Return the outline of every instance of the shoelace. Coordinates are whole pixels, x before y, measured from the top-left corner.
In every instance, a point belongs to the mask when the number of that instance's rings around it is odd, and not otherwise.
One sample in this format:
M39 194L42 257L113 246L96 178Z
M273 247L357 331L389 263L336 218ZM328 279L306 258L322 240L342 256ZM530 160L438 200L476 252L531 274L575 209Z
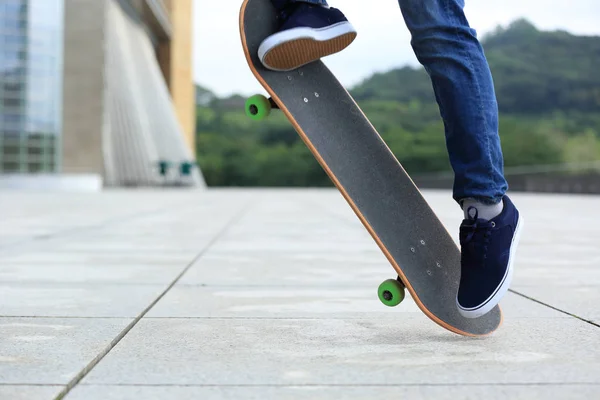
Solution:
M465 224L461 229L466 235L463 241L464 246L469 246L473 251L473 247L477 242L473 242L474 237L481 238L482 240L483 251L481 255L483 259L487 259L487 253L492 230L495 226L495 222L491 221L478 220L478 213L477 209L470 206L466 213L470 216L471 209L475 210L475 214L472 218L473 222L472 224ZM477 232L479 235L475 236Z

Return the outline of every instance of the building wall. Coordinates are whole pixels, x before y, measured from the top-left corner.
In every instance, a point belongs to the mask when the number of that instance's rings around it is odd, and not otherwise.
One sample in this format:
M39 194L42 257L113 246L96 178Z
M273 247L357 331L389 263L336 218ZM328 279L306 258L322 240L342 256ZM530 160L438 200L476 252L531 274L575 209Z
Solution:
M130 4L122 1L109 1L106 29L106 66L108 130L105 134L104 147L106 171L106 183L113 185L150 185L159 184L163 178L158 173L158 161L168 161L177 167L181 162L193 160L193 153L186 144L184 135L174 110L169 90L157 61L155 46L148 34L143 19ZM198 170L194 170L192 176L188 177L188 183L203 183ZM177 176L177 170L173 170L173 174Z
M193 0L163 0L170 17L172 24L172 31L171 40L162 42L159 47L158 55L160 64L171 94L176 113L184 135L186 143L192 154L196 154L195 143L195 98L193 76L192 45L193 31L192 17L193 13Z
M0 5L0 173L29 173L54 172L60 170L62 71L63 0L13 0Z
M92 173L104 176L103 135L106 127L104 122L106 81L104 72L106 59L105 52L105 25L108 0L65 0L64 47L63 146L62 173Z
M188 185L203 186L204 182L200 169L194 169L191 176L181 177L177 168L181 163L195 160L193 140L194 107L193 84L191 78L191 41L181 33L170 40L163 34L157 34L155 21L149 24L148 9L133 0L65 0L64 137L63 171L69 173L95 173L100 175L107 186L142 186L163 184L166 178L160 173L159 162L166 161L173 165L169 178ZM158 51L160 60L167 65L169 73L166 81L157 58ZM184 26L182 32L191 34L191 23L181 16ZM168 43L168 58L160 50L163 43ZM191 1L177 0L177 4L187 4L191 7ZM174 16L183 10L176 6ZM174 22L173 30L181 30Z

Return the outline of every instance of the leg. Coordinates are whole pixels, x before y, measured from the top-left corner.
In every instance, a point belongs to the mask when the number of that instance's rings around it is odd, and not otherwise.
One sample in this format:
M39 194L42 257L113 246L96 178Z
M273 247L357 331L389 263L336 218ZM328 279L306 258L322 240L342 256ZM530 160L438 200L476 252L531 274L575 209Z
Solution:
M270 0L279 14L280 25L278 31L266 38L259 47L258 55L263 65L271 70L284 71L292 70L326 56L340 51L347 47L356 37L356 32L340 10L328 6L327 0Z
M465 216L460 228L461 258L461 278L456 301L460 313L466 317L474 318L489 312L500 300L507 291L511 281L513 261L522 222L518 211L505 193L508 186L503 175L503 158L498 130L498 110L491 73L482 48L473 29L469 25L463 11L465 0L399 0L402 13L412 36L411 43L417 57L430 76L445 128L447 149L455 175L453 197L464 208Z
M417 58L431 77L434 91L444 123L446 132L446 140L450 161L455 174L454 198L458 203L467 198L472 198L486 204L499 203L508 188L503 173L503 159L498 132L498 111L493 82L490 70L482 48L474 30L470 28L463 11L464 0L399 0L403 17L412 36L411 43Z

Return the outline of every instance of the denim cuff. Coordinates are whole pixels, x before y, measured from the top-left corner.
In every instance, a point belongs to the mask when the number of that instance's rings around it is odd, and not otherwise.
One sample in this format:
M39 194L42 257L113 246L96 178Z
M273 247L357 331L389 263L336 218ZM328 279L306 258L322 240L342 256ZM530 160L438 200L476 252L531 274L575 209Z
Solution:
M289 4L293 3L302 2L320 5L324 6L328 6L327 1L328 0L271 0L273 5L278 9L282 9Z
M315 4L326 6L328 5L326 0L291 0L291 2L303 2Z

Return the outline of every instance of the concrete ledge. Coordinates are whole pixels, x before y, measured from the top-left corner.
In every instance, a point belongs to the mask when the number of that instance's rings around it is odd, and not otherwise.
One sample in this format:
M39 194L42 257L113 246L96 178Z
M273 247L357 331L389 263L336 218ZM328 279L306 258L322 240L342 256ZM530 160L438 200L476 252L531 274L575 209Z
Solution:
M101 176L96 174L8 174L4 175L0 175L0 190L12 189L17 190L33 190L37 191L41 190L64 191L91 192L98 192L102 190L103 186L103 181Z

